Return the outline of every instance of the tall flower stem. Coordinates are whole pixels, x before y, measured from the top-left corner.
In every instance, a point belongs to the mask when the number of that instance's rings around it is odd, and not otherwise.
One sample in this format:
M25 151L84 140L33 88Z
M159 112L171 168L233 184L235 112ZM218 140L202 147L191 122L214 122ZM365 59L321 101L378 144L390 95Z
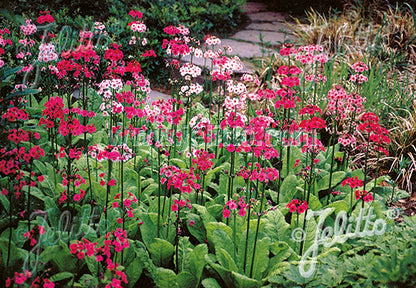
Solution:
M333 170L334 162L335 150L334 140L332 136L331 135L330 144L331 146L332 144L331 163L329 179L329 183L328 187L329 193L327 199L327 205L329 204L329 200L331 193L332 182Z
M108 160L108 173L106 189L106 203L104 208L105 214L105 226L106 228L105 233L107 233L108 229L108 208L109 196L111 192L111 186L107 183L111 180L112 168L112 162L109 158Z
M261 217L263 214L262 209L263 211L263 201L265 197L265 185L267 184L263 184L262 194L261 197L260 208L258 214L258 218L256 230L255 235L253 251L252 260L250 270L250 278L252 278L253 273L253 269L255 258L256 249L260 223L261 219Z
M334 135L336 136L337 134L337 124L335 120L334 129L334 133L332 136L331 134L330 142L330 146L332 146L331 160L330 171L329 183L328 187L329 193L327 199L327 205L329 204L329 200L331 193L332 180L333 172L334 161L335 151ZM336 114L336 119L338 116L338 99L336 102L335 108Z
M161 179L160 175L161 161L161 152L159 147L158 150L158 172L157 170L158 176L158 209L157 228L157 236L159 239L160 235L160 226L161 208L161 198L160 200L161 194ZM159 139L161 130L159 127ZM164 200L165 202L165 199Z
M246 230L247 230L245 242L244 262L244 266L243 264L244 270L244 274L246 271L247 258L248 248L249 230L250 226L251 208L250 202L252 195L251 186L251 182L249 178L247 184L247 189L248 197L247 202L249 203L248 207L247 218L247 226ZM254 167L254 153L252 153L251 162L252 163L251 167L251 171L250 175L252 174Z
M367 172L368 172L367 170L368 162L369 146L369 141L368 139L367 144L365 158L364 174L363 185L363 189L365 192L366 188ZM362 201L362 208L364 208L364 201Z
M314 155L314 145L313 145L311 155L311 161L309 179L307 195L307 199L306 200L308 204L309 202L311 191L312 185L314 181L313 173L314 159L316 155ZM306 220L308 212L308 209L306 209L304 218L303 223L303 231L305 231L306 225ZM302 240L300 247L300 254L301 256L303 251L304 245L304 240ZM314 138L313 140L313 144L314 143Z

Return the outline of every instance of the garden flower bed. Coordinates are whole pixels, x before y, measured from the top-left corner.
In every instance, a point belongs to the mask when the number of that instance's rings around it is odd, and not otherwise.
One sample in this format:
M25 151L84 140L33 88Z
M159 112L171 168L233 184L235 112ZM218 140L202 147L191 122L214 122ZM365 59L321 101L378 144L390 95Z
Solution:
M328 87L329 68L333 63L321 45L300 46L286 43L277 52L281 64L273 75L241 74L241 60L228 54L232 47L223 47L219 38L207 34L202 43L190 35L190 30L184 26L166 26L161 32L164 38L158 51L146 48L148 30L141 11L131 10L121 33L128 36L129 43L116 43L117 35L102 23L71 33L54 30L56 20L49 11L42 12L36 20L26 19L22 25L13 24L0 30L1 125L0 182L0 282L6 287L312 287L390 286L411 287L415 286L416 220L389 206L391 202L408 196L407 192L398 188L388 175L381 175L377 160L389 154L390 134L379 117L365 103L367 99L361 95L365 82L373 80L371 68L361 59L346 69L350 76ZM144 75L154 59L165 59L171 98L149 102L150 82ZM181 57L189 55L211 59L214 69L209 72L191 63L181 63ZM200 99L208 99L207 105L202 105Z

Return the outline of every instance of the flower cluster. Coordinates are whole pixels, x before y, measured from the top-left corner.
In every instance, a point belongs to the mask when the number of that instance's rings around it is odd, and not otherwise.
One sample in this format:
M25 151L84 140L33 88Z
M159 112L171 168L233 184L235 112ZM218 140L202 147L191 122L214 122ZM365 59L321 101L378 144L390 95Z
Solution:
M41 11L40 14L42 15L37 18L37 22L40 24L47 23L51 23L55 22L55 19L50 15L50 11Z
M256 162L252 168L253 163L249 163L249 167L244 167L239 171L238 176L240 176L251 181L255 181L257 180L261 182L270 181L274 181L278 179L279 179L279 172L276 168L272 167L261 167L261 165L260 164Z
M100 148L97 143L92 146L89 146L89 150L88 154L93 158L96 159L100 162L104 160L108 160L114 162L118 162L122 161L125 162L132 158L133 154L132 153L132 148L131 150L125 142L121 145L109 145L104 148Z
M120 264L114 261L115 257L111 254L113 254L112 250L118 253L125 249L129 248L130 246L126 231L119 228L118 229L107 233L104 241L104 245L97 247L99 243L95 242L93 243L84 238L80 241L78 240L77 242L70 245L70 250L71 254L76 254L78 259L84 259L86 256L91 257L95 257L95 261L102 263L110 273L114 276L111 281L111 286L106 284L106 287L122 288L122 283L128 283L125 273L121 271Z
M238 197L238 201L234 199L230 199L230 200L226 202L225 206L223 208L223 217L225 218L229 218L231 211L236 210L234 211L238 210L238 215L242 217L243 217L246 215L249 205L245 202L244 198Z
M357 74L353 74L351 75L349 80L352 82L357 82L357 80L359 84L361 84L368 81L368 77L367 77L361 73L368 70L368 68L366 64L362 62L357 62L353 64L352 68Z
M186 200L180 199L182 200L174 199L174 204L171 205L171 211L176 212L183 208L183 207L187 207L188 209L192 209L192 206L189 199L187 197Z
M55 52L55 46L52 44L42 43L39 47L39 52L38 61L41 62L47 63L48 62L57 60L58 56Z
M378 116L373 113L367 112L362 115L360 119L360 123L357 128L360 132L368 134L368 138L369 144L373 144L375 150L383 153L388 155L388 151L381 146L383 145L387 145L391 143L388 130L380 125Z
M360 191L361 190L356 190L355 192L355 196L356 200L358 200L362 198L364 202L369 202L373 201L373 198L372 193L364 190Z
M167 182L167 189L173 188L178 189L183 193L191 193L192 189L199 190L201 187L201 185L195 181L199 179L199 175L193 172L193 167L191 167L189 171L183 170L175 166L164 165L160 170L160 175L164 177L161 178L161 183L163 184Z
M296 212L300 214L304 213L308 208L308 205L306 201L302 201L297 199L292 199L286 206L286 208L289 208L289 212L293 213Z
M358 178L357 176L352 176L354 177L349 177L342 181L341 186L343 187L347 185L349 185L352 189L355 188L363 186L363 181Z
M33 34L37 31L37 29L36 25L32 24L31 21L32 20L26 19L25 24L27 25L21 25L21 29L24 34L25 35L27 36Z
M196 157L194 158L192 158L192 164L197 167L195 168L204 172L211 168L213 165L212 159L216 158L214 153L209 153L209 152L202 149L200 150L196 150L194 153Z

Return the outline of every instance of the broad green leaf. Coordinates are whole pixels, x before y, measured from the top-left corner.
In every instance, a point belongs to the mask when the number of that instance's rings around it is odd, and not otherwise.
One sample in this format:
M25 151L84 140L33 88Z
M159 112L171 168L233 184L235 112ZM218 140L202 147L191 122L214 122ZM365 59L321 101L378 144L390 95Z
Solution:
M343 171L337 171L332 174L331 185L331 187L335 187L336 186L344 180L347 174ZM329 183L330 175L326 175L321 179L318 181L317 182L317 186L316 184L317 191L325 190L329 189Z
M260 282L239 273L232 271L231 273L235 280L234 280L236 284L235 285L236 287L245 288L257 288L261 286Z
M99 269L102 269L101 264L100 262L96 261L95 257L90 257L86 256L84 259L87 266L89 270L93 275L99 271Z
M0 201L8 214L9 210L9 208L10 204L8 199L7 198L7 197L0 193Z
M167 266L170 261L172 260L172 256L174 252L174 247L172 244L165 240L159 238L155 238L153 243L151 243L148 247L149 252L151 253L152 259L157 266Z
M187 165L186 164L183 160L177 158L173 158L168 161L172 162L170 163L177 167L182 169L186 168Z
M179 266L178 271L181 272L186 271L190 271L190 261L191 252L193 251L193 247L189 240L189 237L180 237L179 242L178 252L179 258L178 256L179 262Z
M286 146L283 151L283 153L281 175L282 178L287 178L289 173L289 176L292 172L293 173L292 175L300 172L301 168L302 165L297 166L296 169L294 166L297 158L302 160L304 157L304 155L298 147L292 146L290 148L290 153L289 166L287 166L287 164L288 150Z
M93 288L98 286L98 281L97 277L95 277L89 274L85 274L79 279L78 283L81 283L77 285L75 283L74 287L88 287Z
M218 283L216 279L212 278L207 278L203 280L202 281L201 283L204 288L221 288L221 287Z
M274 265L283 261L287 259L293 254L295 253L291 247L285 242L281 241L273 243L270 247L270 250L275 256L271 258L271 262L272 261L271 265Z
M137 258L136 257L134 261L129 264L125 270L128 282L128 286L131 287L135 287L136 282L137 282L141 275L144 267L143 268L143 263Z
M62 281L62 280L74 277L74 274L69 272L63 272L55 274L49 278L50 281L55 282Z
M267 277L266 280L272 283L276 283L280 284L284 283L284 279L283 274L290 268L290 264L287 262L280 262L276 264L269 270L269 272Z
M326 208L331 208L331 207L335 208L334 214L335 213L337 216L339 212L342 211L348 212L349 206L350 205L346 202L342 200L339 200L329 204Z
M205 206L202 206L197 204L193 204L193 206L191 207L195 208L204 222L204 223L215 222L215 217L214 217L210 214Z
M297 192L297 177L294 175L289 175L284 179L280 188L280 193L281 201L284 202L290 202L295 196Z
M155 271L154 279L153 279L157 287L174 288L178 287L176 279L177 275L172 270L164 268L158 267Z
M214 244L215 242L213 236L213 232L218 229L221 230L223 230L231 239L233 233L231 228L224 223L220 222L211 222L206 224L207 237L210 244Z
M268 238L264 238L262 239L257 241L256 246L256 251L254 259L253 268L253 278L259 280L261 280L263 276L263 272L264 272L268 269L269 261L269 255L270 239Z
M309 209L311 209L315 211L316 211L322 208L322 205L318 198L315 195L311 194L310 193L309 200L309 204L308 202Z
M195 276L197 280L197 284L199 284L205 264L206 264L205 255L209 254L208 253L208 248L206 244L200 244L195 247L191 253L190 258L190 272Z
M232 271L238 271L238 269L232 257L225 249L221 248L216 249L216 253L217 259L220 265L224 267L226 269Z
M280 241L289 241L291 233L290 229L290 225L286 222L285 218L279 209L275 209L277 210L272 210L267 213L265 217L268 221L266 223L264 230L265 233L271 238L273 242Z
M77 259L71 254L69 249L67 245L63 241L59 241L59 245L49 246L41 253L41 257L42 261L46 263L50 261L58 268L58 271L63 271L68 272L77 270ZM94 273L95 271L91 272Z
M229 255L236 255L235 244L231 238L225 231L218 229L213 231L213 239L215 247L216 250L221 248L228 252Z
M179 288L194 288L198 286L196 277L192 274L188 272L184 271L183 271L177 275L176 278L177 283Z
M188 225L187 227L189 231L199 242L200 243L204 243L206 240L207 239L206 232L203 222L200 216L197 215L193 213L189 213L187 216L188 220L191 221L191 220L195 222L193 225Z

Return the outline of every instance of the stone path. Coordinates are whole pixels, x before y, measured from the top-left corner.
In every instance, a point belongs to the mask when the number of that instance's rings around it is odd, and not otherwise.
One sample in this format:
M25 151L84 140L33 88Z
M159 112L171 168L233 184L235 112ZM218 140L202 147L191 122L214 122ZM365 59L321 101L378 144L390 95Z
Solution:
M228 39L221 39L221 45L231 46L234 51L228 54L240 56L244 69L239 73L249 73L254 72L253 64L246 60L270 55L272 52L271 46L278 46L288 39L293 42L294 38L290 33L290 27L286 25L287 15L282 13L267 11L267 5L263 3L253 2L247 2L245 6L245 11L250 21L249 25L242 30L237 32ZM211 61L206 61L203 59L194 57L191 61L195 64L210 70L211 66ZM150 98L154 100L159 97L170 98L170 96L155 91L151 91ZM192 57L186 56L180 59L185 62L190 62ZM268 44L263 46L259 37L262 36L263 44Z

